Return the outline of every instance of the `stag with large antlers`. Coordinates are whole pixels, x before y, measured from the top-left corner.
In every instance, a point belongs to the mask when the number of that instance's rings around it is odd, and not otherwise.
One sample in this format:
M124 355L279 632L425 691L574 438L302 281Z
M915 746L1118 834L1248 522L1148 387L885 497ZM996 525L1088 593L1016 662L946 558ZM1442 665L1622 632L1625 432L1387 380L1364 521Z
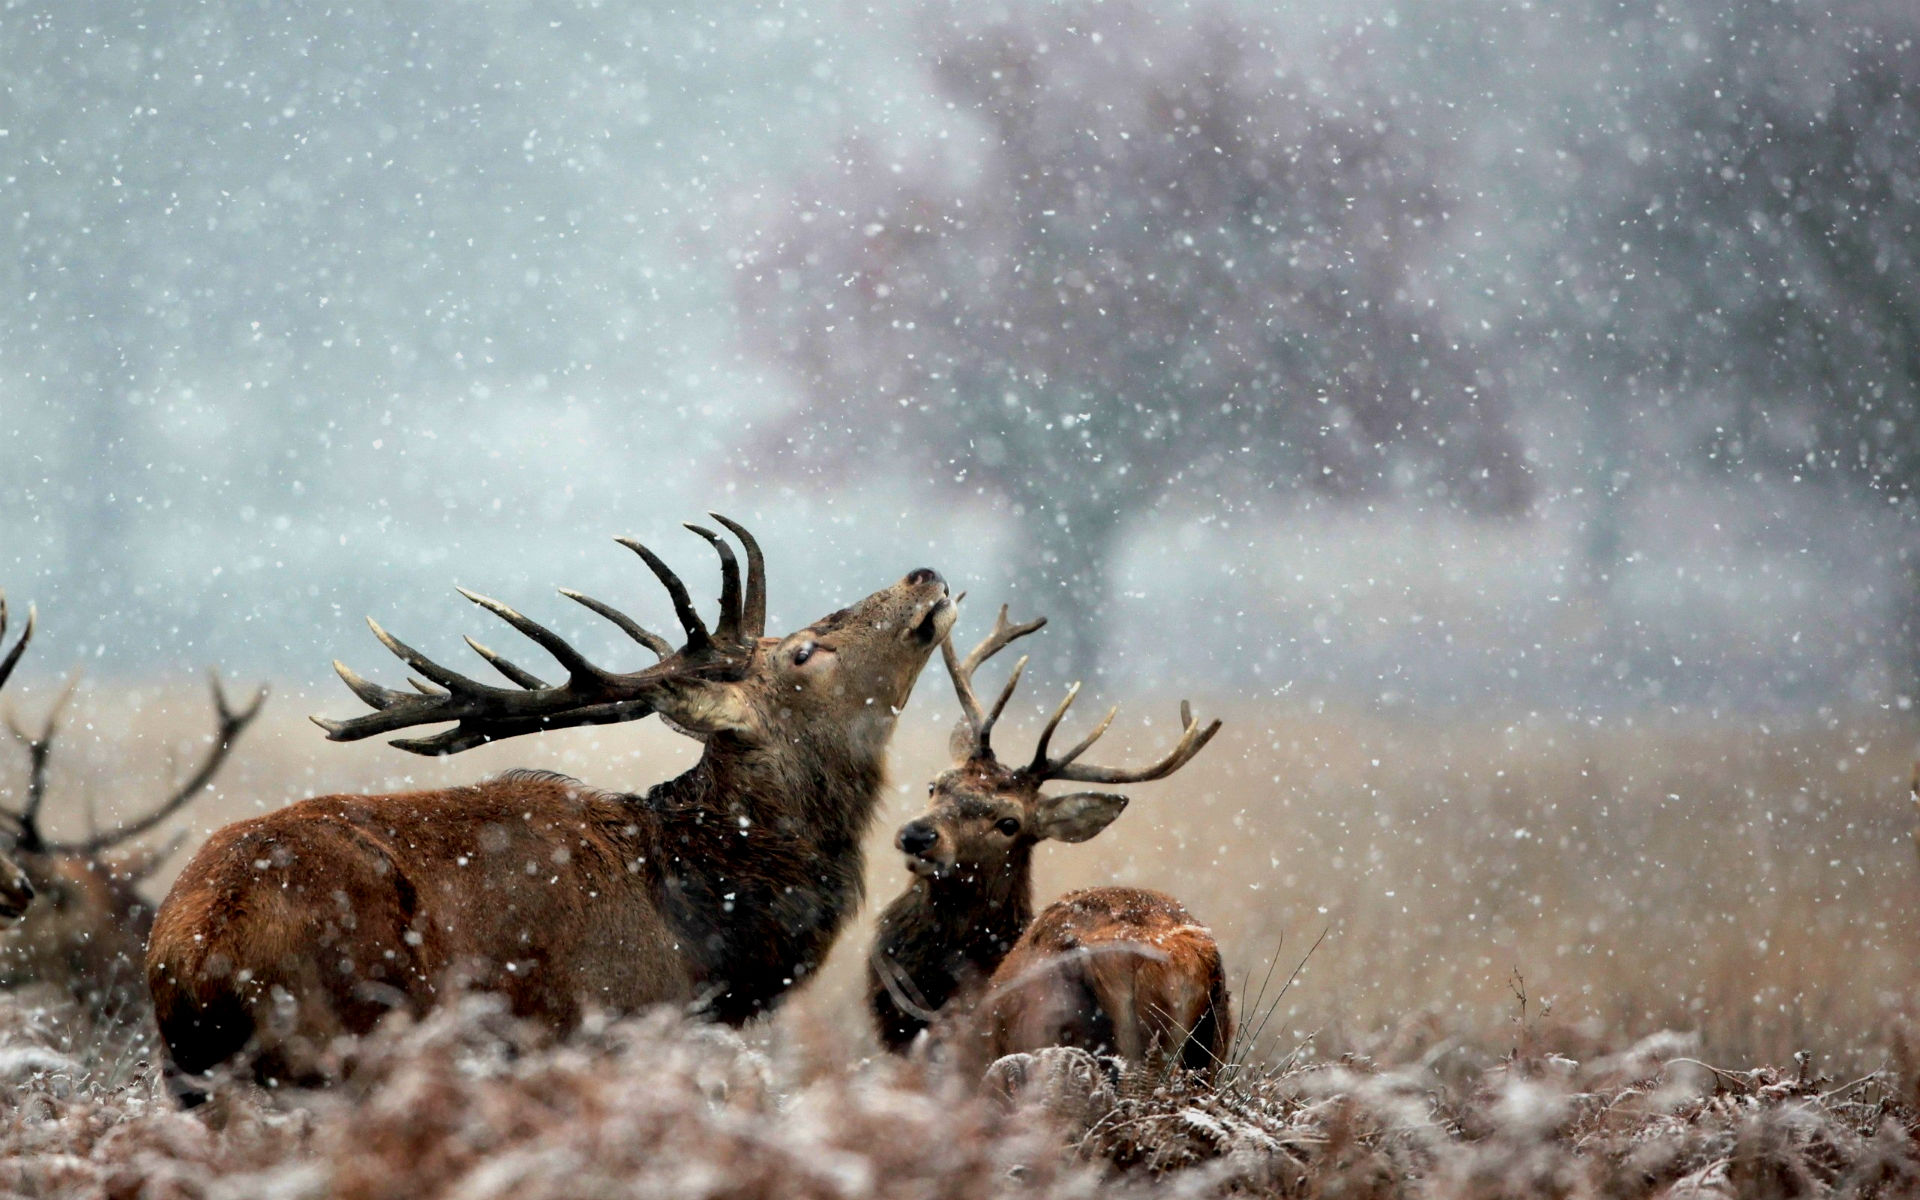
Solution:
M1117 706L1071 749L1053 758L1050 743L1079 691L1073 686L1043 729L1030 762L1010 768L998 761L990 739L1028 661L1020 658L991 709L982 705L972 683L975 671L989 657L1045 623L1010 624L1004 606L988 636L962 661L947 641L942 652L963 712L950 746L957 763L930 784L931 806L897 833L914 879L882 914L869 961L869 1002L882 1042L903 1052L929 1027L943 1027L958 1067L974 1074L998 1056L1059 1044L1111 1051L1135 1060L1163 1058L1206 1073L1225 1058L1232 1023L1219 952L1211 935L1172 897L1143 889L1111 887L1074 892L1033 916L1032 850L1042 840L1085 842L1110 824L1128 804L1125 796L1097 791L1043 796L1040 787L1053 780L1115 785L1157 781L1179 770L1212 739L1221 722L1200 726L1182 703L1180 739L1161 760L1142 768L1098 767L1079 761L1111 725Z
M746 581L726 540L690 525L720 555L720 620L709 630L674 573L646 547L624 540L665 586L686 636L679 651L617 610L577 593L565 593L662 657L655 666L621 674L593 664L555 633L496 601L464 593L548 651L566 675L551 685L481 644L471 644L512 686L485 684L441 665L375 626L379 639L420 676L412 693L376 686L341 666L345 682L375 712L321 725L339 741L446 722L450 730L394 744L421 754L444 754L538 730L635 720L653 713L705 744L695 767L640 794L610 793L552 773L516 772L473 786L395 795L321 797L218 831L181 874L155 925L147 966L174 1072L195 1075L238 1056L263 1080L324 1079L333 1073L332 1038L366 1032L388 1010L426 1008L455 980L502 994L518 1014L566 1028L592 1007L618 1012L671 1003L736 1024L768 1010L822 960L861 894L862 842L882 790L885 751L899 710L955 612L941 576L927 568L785 637L764 637L766 598L762 552L744 528L715 515L745 548Z
M211 679L217 721L210 744L199 766L161 802L137 818L69 840L47 835L42 824L51 760L62 713L76 689L73 681L55 699L38 731L30 732L10 713L5 725L27 753L25 794L18 809L0 808L9 845L7 859L24 881L28 900L14 912L17 922L0 935L0 987L18 988L41 983L62 990L96 1017L119 1017L145 1004L141 965L155 909L138 888L173 851L178 840L134 844L136 839L162 825L210 787L243 730L255 719L265 699L264 687L245 708L233 708L215 675ZM0 665L0 684L4 684L33 630L31 614L26 634ZM5 629L5 599L0 596L0 635Z

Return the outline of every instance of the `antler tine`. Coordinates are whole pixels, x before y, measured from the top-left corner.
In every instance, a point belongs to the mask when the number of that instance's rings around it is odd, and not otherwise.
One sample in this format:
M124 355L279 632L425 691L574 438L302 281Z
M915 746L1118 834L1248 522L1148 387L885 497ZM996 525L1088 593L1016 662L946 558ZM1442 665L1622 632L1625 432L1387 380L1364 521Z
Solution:
M1038 630L1047 623L1044 616L1030 622L1015 624L1008 621L1008 606L1002 605L996 617L993 627L965 658L960 661L949 637L942 640L942 655L971 735L971 757L991 757L990 735L993 726L1009 701L1027 661L1024 656L1016 665L990 713L984 712L973 684L973 675L981 664L1011 643Z
M1081 682L1076 681L1069 688L1040 735L1034 757L1028 769L1029 773L1040 774L1045 778L1044 769L1048 764L1047 752L1053 735L1076 698L1082 686Z
M237 710L231 705L217 672L209 670L209 679L216 715L216 729L211 750L196 771L168 798L153 810L138 819L73 843L46 843L50 852L95 854L148 831L172 816L209 785L223 766L239 736L260 715L270 689L263 684L245 707Z
M992 729L1008 704L1029 661L1031 656L1023 656L1017 660L992 708L980 723L978 734L980 745L984 748L990 745L990 736Z
M607 678L608 673L591 663L573 646L558 635L503 603L462 588L457 588L461 595L499 617L540 646L564 668L574 684L597 685ZM509 672L502 671L524 688L526 684Z
M0 662L0 686L3 686L15 668L34 633L37 619L37 609L30 604L24 630L19 640ZM7 610L4 592L0 592L0 638L4 637L7 621Z
M1117 714L1119 705L1112 705L1097 725L1079 742L1048 765L1053 768L1063 767L1074 762L1102 737L1111 725Z
M470 636L463 635L464 639L471 648L504 676L524 689L533 690L548 686L543 680L520 667Z
M1181 707L1183 730L1181 738L1171 752L1154 764L1141 769L1108 768L1074 763L1072 754L1058 761L1044 764L1043 778L1106 784L1122 784L1146 782L1162 779L1178 770L1199 753L1221 728L1222 722L1218 718L1202 728L1192 717L1190 705L1183 701Z
M389 708L396 701L406 699L406 694L372 683L354 671L341 660L335 659L332 664L335 671L354 694L370 707L377 709ZM327 727L327 722L320 721L323 727Z
M1042 628L1047 622L1047 618L1042 616L1032 621L1016 625L1008 621L1008 606L1003 604L997 614L992 631L968 654L962 669L970 676L984 662L1009 644Z
M20 848L30 851L41 849L45 843L38 826L38 817L46 796L51 747L58 731L61 715L80 684L81 672L75 669L49 708L39 734L31 734L20 726L11 712L5 721L12 735L22 743L28 754L29 772L25 801L19 814L8 813L20 828L15 841Z
M703 647L712 639L708 629L695 610L684 585L675 573L653 552L637 541L629 538L616 538L617 542L639 555L668 591L677 616L688 638L687 649L691 650Z
M208 675L211 690L214 698L220 729L221 741L229 740L257 717L269 695L270 688L269 684L262 684L244 709L235 710L228 699L217 669L209 668Z
M740 540L746 555L747 573L741 619L740 635L745 638L756 639L764 635L766 619L766 586L764 558L760 547L754 538L744 527L727 517L711 511L710 516Z
M663 638L647 630L625 614L605 603L576 591L563 588L558 589L561 595L587 608L616 625L632 639L663 658L673 652L672 646Z
M692 523L685 523L685 527L708 542L716 551L721 561L722 591L719 599L720 615L714 635L722 642L732 644L740 641L742 621L742 595L738 562L731 547L713 531Z
M389 633L370 615L366 620L369 627L381 644L409 666L434 682L453 691L482 691L487 686L440 665ZM404 695L404 693L389 693L390 702L393 695ZM390 703L380 707L390 707Z

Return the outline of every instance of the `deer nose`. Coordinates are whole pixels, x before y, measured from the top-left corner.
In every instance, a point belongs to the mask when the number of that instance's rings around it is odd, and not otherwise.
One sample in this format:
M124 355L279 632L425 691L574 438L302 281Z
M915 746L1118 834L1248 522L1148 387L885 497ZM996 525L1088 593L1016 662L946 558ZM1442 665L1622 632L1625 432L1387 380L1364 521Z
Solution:
M938 841L938 833L931 825L924 822L916 821L907 824L899 830L896 840L899 849L907 853L917 855L922 854Z
M932 583L944 583L943 579L937 571L931 568L922 567L912 571L906 576L905 581L908 585L913 586Z

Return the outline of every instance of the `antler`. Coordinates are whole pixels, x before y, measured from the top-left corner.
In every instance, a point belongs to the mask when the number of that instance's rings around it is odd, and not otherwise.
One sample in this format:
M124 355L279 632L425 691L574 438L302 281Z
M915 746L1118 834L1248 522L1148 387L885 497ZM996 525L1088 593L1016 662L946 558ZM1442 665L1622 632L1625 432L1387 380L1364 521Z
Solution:
M989 634L962 661L958 660L950 635L941 642L942 655L963 711L963 724L955 731L956 757L991 758L990 734L1014 691L1028 660L1025 656L1018 660L990 711L984 712L973 686L972 677L979 666L1010 643L1043 627L1048 619L1043 616L1027 623L1013 624L1008 621L1008 606L1002 605ZM966 741L963 746L959 741L964 733Z
M18 848L29 851L43 850L45 845L38 828L38 816L46 795L47 771L52 744L59 727L59 719L80 682L80 674L76 669L49 709L39 733L34 735L23 729L10 711L6 718L6 727L27 751L29 762L28 781L25 802L18 813L1 809L18 827L15 843Z
M410 727L456 721L455 727L430 737L394 740L394 746L423 755L452 754L499 739L543 730L635 720L649 715L677 689L709 681L741 679L765 625L765 563L757 542L743 527L716 513L711 516L741 540L749 566L743 589L737 560L728 544L711 530L690 524L686 527L713 546L721 560L720 620L711 632L693 607L683 582L650 549L631 539L615 539L638 555L666 588L687 639L680 651L609 605L565 588L562 594L613 623L635 641L659 655L661 662L640 671L619 674L594 665L560 636L496 600L461 589L461 595L498 616L540 646L567 672L565 683L550 685L469 638L471 648L516 686L509 688L482 683L436 663L369 620L377 639L427 680L410 680L415 692L385 688L367 681L337 660L334 667L348 687L376 712L341 721L313 718L332 740L348 741Z
M211 783L226 761L240 735L259 715L270 689L262 684L246 707L236 710L230 703L217 672L209 670L209 680L218 722L212 746L199 768L164 801L146 815L75 842L47 841L39 834L35 820L37 807L32 796L21 820L27 836L31 836L47 852L93 855L146 832L175 814ZM55 727L50 716L44 740L50 740ZM28 848L23 835L22 846Z
M4 685L16 667L33 635L37 620L37 610L30 604L26 625L18 641L0 660L0 688ZM44 788L44 764L42 759L34 758L30 774L29 807L38 807L33 798ZM8 620L8 609L4 590L0 590L0 644L3 644ZM0 808L0 814L19 824L19 815ZM18 735L18 731L9 718L9 726Z
M38 613L30 604L25 627L19 640L0 662L0 687L2 687L15 668L34 632ZM3 641L7 623L7 608L4 590L0 590L0 641Z
M1057 780L1109 784L1126 784L1158 780L1172 774L1194 757L1220 729L1221 721L1216 719L1203 728L1194 720L1188 701L1181 701L1182 735L1173 750L1155 764L1139 769L1111 768L1077 764L1076 760L1106 732L1118 710L1117 705L1110 709L1094 730L1059 758L1050 760L1048 753L1051 739L1078 693L1080 684L1076 683L1070 689L1042 732L1034 758L1021 772L1035 781Z

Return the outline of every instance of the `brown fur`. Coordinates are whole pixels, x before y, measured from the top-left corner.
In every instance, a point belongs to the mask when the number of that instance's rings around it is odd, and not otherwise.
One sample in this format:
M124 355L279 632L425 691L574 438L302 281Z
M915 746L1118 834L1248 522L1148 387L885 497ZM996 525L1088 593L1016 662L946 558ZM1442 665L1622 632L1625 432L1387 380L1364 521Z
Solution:
M1135 1062L1169 1060L1206 1075L1228 1058L1232 1029L1219 948L1213 937L1176 899L1159 892L1123 887L1108 887L1072 892L1039 913L986 985L977 1020L981 1069L998 1057L1059 1044L1115 1053Z
M623 1012L658 1003L690 1007L735 1024L768 1010L821 961L861 894L861 842L882 790L885 746L920 667L952 619L945 586L932 572L921 572L784 639L761 638L744 677L701 710L727 714L699 730L707 749L693 769L642 794L611 794L547 772L515 772L469 787L392 795L320 797L217 831L176 880L154 926L146 967L173 1069L194 1074L242 1054L264 1080L325 1075L329 1043L340 1034L364 1034L389 1009L422 1010L457 983L503 993L517 1013L566 1028L590 1005Z
M139 892L138 885L174 847L170 844L156 844L113 853L15 850L13 857L31 888L32 901L20 918L0 935L0 989L16 989L39 983L53 986L96 1017L117 1019L142 1010L146 1001L141 965L156 906Z

